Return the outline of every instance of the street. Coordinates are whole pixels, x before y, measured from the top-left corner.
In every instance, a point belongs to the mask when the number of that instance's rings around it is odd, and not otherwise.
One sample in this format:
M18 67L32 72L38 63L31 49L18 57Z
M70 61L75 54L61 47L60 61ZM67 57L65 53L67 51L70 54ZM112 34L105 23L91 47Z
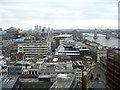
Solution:
M88 83L88 88L106 88L106 79L105 72L102 68L101 70L99 63L98 65L98 62L94 68L94 71L93 78L89 84Z

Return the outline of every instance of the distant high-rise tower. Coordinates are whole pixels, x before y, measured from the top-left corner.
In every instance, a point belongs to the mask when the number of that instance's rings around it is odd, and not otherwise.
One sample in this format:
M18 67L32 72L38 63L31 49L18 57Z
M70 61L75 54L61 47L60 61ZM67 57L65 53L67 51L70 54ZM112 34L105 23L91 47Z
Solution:
M109 36L110 32L109 34L109 27L106 32L106 39L110 39L110 34Z
M50 49L48 49L50 53L51 51L51 31L49 27L47 31L48 35L47 40L49 48Z
M42 30L41 29L41 26L37 26L39 25L35 26L35 30L38 31Z
M97 29L95 29L94 36L94 37L92 38L97 39Z
M0 56L2 56L2 29L0 32Z
M39 26L39 32L41 30L41 26Z
M37 31L37 26L35 26L35 30Z

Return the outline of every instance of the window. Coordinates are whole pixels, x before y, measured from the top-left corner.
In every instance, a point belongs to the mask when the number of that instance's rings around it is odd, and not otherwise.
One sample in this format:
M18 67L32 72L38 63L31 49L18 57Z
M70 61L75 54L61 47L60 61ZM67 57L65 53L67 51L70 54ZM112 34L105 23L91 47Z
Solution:
M19 47L19 49L22 49L22 47Z
M35 75L37 75L37 71L35 71Z

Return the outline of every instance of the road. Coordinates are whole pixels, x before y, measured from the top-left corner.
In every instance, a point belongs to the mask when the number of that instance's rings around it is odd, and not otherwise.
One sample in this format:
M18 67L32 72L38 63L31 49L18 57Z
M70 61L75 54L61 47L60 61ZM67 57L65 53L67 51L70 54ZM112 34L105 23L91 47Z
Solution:
M95 68L94 66L94 71L93 78L89 84L88 83L88 88L106 88L106 80L105 71L102 69L101 69L99 64L96 64Z

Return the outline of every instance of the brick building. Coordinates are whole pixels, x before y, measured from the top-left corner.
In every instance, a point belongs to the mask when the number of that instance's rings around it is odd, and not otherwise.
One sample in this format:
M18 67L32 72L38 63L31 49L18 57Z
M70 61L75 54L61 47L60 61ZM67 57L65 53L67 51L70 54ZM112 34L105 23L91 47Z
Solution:
M117 89L120 88L120 49L108 49L107 52L107 66L106 77L106 81L108 86L113 89Z

